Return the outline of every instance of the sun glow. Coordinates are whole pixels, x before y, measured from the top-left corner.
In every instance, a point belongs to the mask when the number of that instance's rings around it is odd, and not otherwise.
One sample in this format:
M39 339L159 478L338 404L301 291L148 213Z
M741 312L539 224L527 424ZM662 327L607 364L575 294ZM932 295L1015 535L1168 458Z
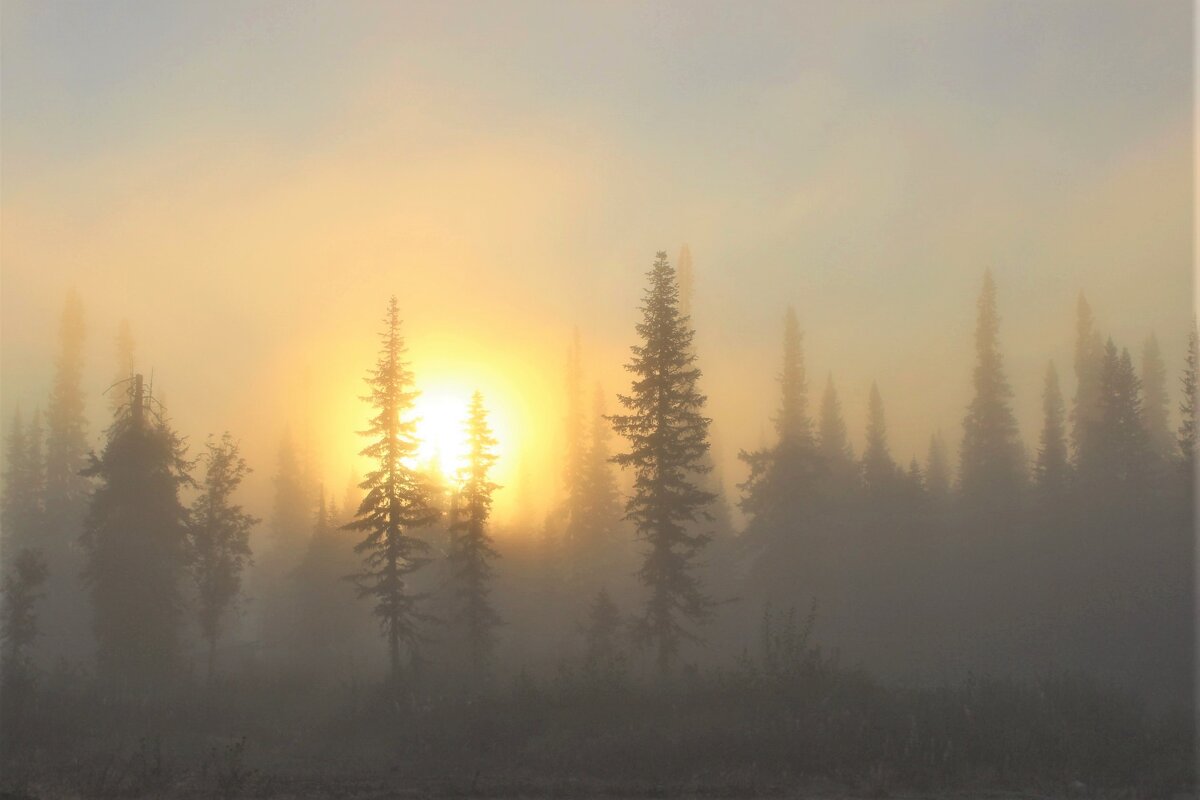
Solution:
M454 392L443 390L422 392L415 402L416 434L418 441L417 463L422 466L435 465L447 478L453 478L459 469L464 466L468 451L465 427L469 398Z

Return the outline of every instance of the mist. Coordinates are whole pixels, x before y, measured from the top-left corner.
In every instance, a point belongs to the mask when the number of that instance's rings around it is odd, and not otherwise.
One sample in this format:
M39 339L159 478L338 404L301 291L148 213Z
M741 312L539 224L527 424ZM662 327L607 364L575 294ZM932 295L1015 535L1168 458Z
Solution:
M3 568L7 583L6 628L4 757L11 766L36 749L17 796L210 792L204 757L237 774L246 761L300 797L319 790L293 763L337 740L339 727L379 734L442 720L393 792L547 794L584 779L589 792L747 793L760 777L785 794L831 782L835 792L938 791L967 786L1194 793L1193 429L1195 360L1193 10L1189 4L807 3L510 4L80 5L3 4L0 138L0 434L5 442ZM178 617L163 616L161 643L125 631L151 599L104 612L102 541L138 541L122 507L177 508L146 529L178 528ZM636 348L669 348L686 368L673 431L696 431L677 464L638 438L648 424ZM160 740L178 767L162 786L62 776L59 763L143 758L131 746L99 743L112 711L127 742ZM151 430L174 485L169 503L122 495L121 435ZM425 611L405 619L362 572L375 530ZM388 758L350 747L318 765L329 787L375 778ZM383 534L369 498L396 484L425 486L400 527ZM678 476L669 526L646 515L652 463ZM1016 708L965 734L939 713L942 703ZM630 724L680 746L632 755L603 743ZM387 410L365 396L385 363L413 398ZM765 675L794 722L738 716L763 701ZM1006 748L1009 730L1045 732L1046 761ZM669 602L648 565L667 550L681 559ZM928 738L910 753L884 710L900 708ZM1055 749L1090 726L1085 706L1103 717L1108 742ZM220 548L200 520L216 506L238 509ZM388 484L371 442L399 446ZM833 442L825 398L832 385L845 443ZM299 714L309 728L290 750L279 735ZM203 564L233 578L233 590L215 592ZM204 719L193 731L170 716L195 707ZM676 321L646 333L656 302ZM855 739L835 721L854 718L873 735ZM1046 371L1052 363L1062 404L1057 418ZM213 495L215 462L235 489ZM381 439L378 418L408 426ZM389 362L380 335L404 342ZM504 736L515 750L484 756Z

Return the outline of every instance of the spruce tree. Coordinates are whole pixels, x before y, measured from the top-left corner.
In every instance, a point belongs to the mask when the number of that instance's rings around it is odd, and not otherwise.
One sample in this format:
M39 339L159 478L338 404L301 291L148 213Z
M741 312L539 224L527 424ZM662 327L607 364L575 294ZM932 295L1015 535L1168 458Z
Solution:
M1142 404L1143 418L1152 452L1158 461L1168 461L1174 458L1176 443L1170 428L1168 413L1169 400L1167 390L1167 373L1156 336L1152 333L1143 345L1141 366Z
M475 391L470 404L466 426L468 449L466 464L459 473L460 486L450 531L452 536L449 556L457 601L455 621L463 636L470 672L477 682L486 682L489 677L495 641L495 629L501 622L491 600L491 585L495 572L492 562L498 555L488 530L494 491L499 487L487 477L497 459L495 449L497 442L490 428L481 392Z
M175 670L183 608L181 589L187 563L187 513L178 496L181 489L192 484L185 447L147 393L140 374L128 383L129 402L123 406L107 433L107 442L100 456L93 456L85 474L98 480L86 516L83 541L87 560L84 577L92 595L99 676L116 690L153 689L163 686Z
M1079 465L1079 477L1088 497L1104 508L1135 509L1148 489L1150 447L1141 412L1140 383L1134 370L1128 350L1119 351L1111 338L1106 343L1100 369L1098 415L1087 434L1091 445L1084 453L1085 459Z
M1086 452L1089 446L1088 433L1093 429L1099 414L1099 380L1104 347L1100 334L1095 330L1094 319L1090 306L1081 291L1077 305L1076 334L1074 357L1074 368L1077 384L1071 415L1071 442L1073 458L1077 465L1088 458Z
M1045 374L1043 392L1043 423L1034 470L1035 482L1038 498L1044 509L1059 508L1064 498L1070 477L1071 468L1067 449L1065 407L1055 366L1050 361Z
M594 597L588 610L586 622L583 629L585 639L584 672L594 683L609 684L619 678L623 665L621 642L622 622L619 610L606 589L601 588Z
M949 502L951 495L952 478L950 472L950 467L945 444L940 433L935 433L931 436L926 460L925 475L925 482L927 493L934 508L940 510L945 509Z
M630 394L618 396L627 413L610 416L614 429L628 441L629 451L612 456L615 463L634 470L634 490L626 505L626 518L632 521L646 549L639 577L650 594L634 628L640 639L656 648L658 668L665 674L671 669L683 640L697 638L689 624L708 620L714 603L704 592L694 572L698 555L711 538L708 534L689 531L689 525L710 517L705 509L715 495L696 486L692 474L704 472L709 420L702 413L706 398L697 389L700 373L692 347L693 332L679 312L679 295L675 272L661 250L648 274L649 284L642 307L643 319L635 328L642 342L631 347L633 357L626 367L634 376Z
M886 420L882 398L876 383L872 382L869 398L865 446L861 465L863 481L868 498L876 504L884 503L892 497L896 486L898 469L891 455L888 441Z
M998 341L999 319L996 307L996 289L990 271L986 271L978 305L978 313L975 337L976 359L973 382L974 394L963 422L964 434L961 449L960 482L963 500L969 509L989 517L1016 509L1024 477L1024 455L1010 401L1013 395L1005 375Z
M357 606L352 587L346 584L345 576L355 568L356 557L352 545L337 528L342 522L335 504L326 502L325 492L322 488L318 493L318 504L311 526L311 533L299 563L292 573L291 602L295 609L293 647L303 655L316 673L329 673L346 655L349 643L360 627L361 610ZM355 498L353 508L357 508L359 502Z
M859 469L849 439L833 377L831 372L827 378L820 408L817 432L817 451L826 472L832 497L846 500L857 486L859 479Z
M376 364L365 379L370 391L365 399L375 411L366 430L360 433L371 441L359 453L373 464L360 486L366 493L347 529L365 534L355 549L363 558L362 569L352 576L361 597L375 600L374 610L387 641L391 680L398 687L402 678L401 645L407 646L414 666L419 656L417 648L421 638L418 626L426 617L419 608L423 596L413 591L409 576L428 562L428 545L412 534L415 529L435 522L437 513L430 505L427 486L412 464L417 452L416 423L412 413L417 394L402 335L397 300L391 297L380 337L383 344Z
M10 673L24 671L28 660L28 651L36 641L39 631L37 608L48 573L45 561L40 551L31 547L22 547L12 559L5 558L9 565L0 588L0 642L3 648L0 658L0 671L8 678Z
M808 412L807 385L801 334L794 312L790 307L784 317L779 409L775 416L776 441L771 447L753 452L743 452L738 455L749 466L749 477L740 487L743 492L741 507L749 518L743 540L757 551L756 571L769 592L796 584L796 565L808 543L799 541L812 532L818 499L820 477L811 421Z
M226 432L218 441L208 441L201 462L204 474L199 493L192 506L188 528L189 568L196 588L198 621L201 635L208 647L207 672L210 682L214 676L217 644L226 617L233 608L241 590L243 570L251 558L250 533L258 519L246 513L241 506L233 502L233 496L250 470L233 438Z
M36 413L30 424L26 427L19 409L14 412L12 424L6 440L3 494L0 498L0 528L3 532L3 540L0 544L5 550L17 551L26 547L40 548L44 546L45 521L44 512L44 469L41 446L42 432L39 417Z
M1200 336L1194 319L1189 333L1188 346L1184 370L1181 378L1182 400L1180 406L1180 425L1178 431L1178 445L1182 463L1190 484L1190 478L1194 471L1195 450L1197 438L1197 418L1200 411L1197 392L1198 372L1200 368Z

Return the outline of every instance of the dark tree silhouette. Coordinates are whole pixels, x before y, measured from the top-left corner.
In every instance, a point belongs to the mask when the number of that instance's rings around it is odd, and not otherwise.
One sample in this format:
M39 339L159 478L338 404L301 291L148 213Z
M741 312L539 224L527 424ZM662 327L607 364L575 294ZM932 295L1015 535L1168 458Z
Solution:
M931 435L926 461L925 474L925 487L933 508L941 510L947 507L951 498L952 486L952 479L950 471L950 466L945 444L940 433Z
M1047 367L1044 380L1043 395L1043 422L1034 469L1035 485L1039 501L1044 509L1059 509L1064 499L1071 476L1071 467L1067 449L1065 407L1055 366L1052 361Z
M704 593L694 572L696 558L710 538L707 534L689 532L688 526L709 516L704 509L714 498L714 494L697 487L690 474L704 472L709 420L701 414L706 398L696 388L701 371L694 366L693 333L679 312L677 279L665 253L660 251L648 276L650 283L642 306L643 320L635 327L642 343L631 347L633 357L626 367L635 376L630 394L618 396L627 413L609 416L615 430L628 441L630 451L613 456L614 463L634 469L634 490L626 505L626 518L632 521L646 549L639 577L649 591L649 599L634 628L640 639L656 647L659 670L668 673L684 640L697 638L687 623L708 620L714 602Z
M861 466L864 486L869 500L876 505L887 503L894 496L898 469L891 455L888 441L886 420L882 398L876 383L872 382L869 396L865 446Z
M371 393L363 398L375 410L367 429L360 433L371 441L359 454L369 459L373 466L359 486L366 492L354 517L344 528L366 534L355 550L363 556L363 568L352 576L361 597L375 600L374 609L387 640L391 680L398 687L402 679L401 645L407 646L415 668L421 636L417 626L427 616L418 608L423 596L413 591L409 584L410 575L428 562L428 545L410 532L437 519L437 511L431 507L424 479L411 465L418 448L412 411L417 394L402 338L397 300L391 297L380 337L383 342L376 365L365 379Z
M1151 450L1157 461L1166 462L1174 459L1176 451L1176 440L1170 429L1168 412L1169 400L1167 389L1167 371L1163 361L1157 337L1152 333L1143 345L1140 377L1143 395L1142 412Z
M769 593L796 584L795 568L803 550L812 543L802 540L811 537L818 504L820 472L808 408L806 376L801 333L794 311L790 308L785 313L780 381L780 405L774 420L777 438L773 446L756 452L740 452L739 457L749 466L749 477L740 487L743 492L741 507L749 518L743 541L757 552L755 570Z
M974 394L964 420L964 433L961 449L960 483L962 498L968 509L990 517L1016 510L1024 478L1024 456L1015 418L1010 405L1012 391L1005 376L998 341L999 319L996 307L996 289L991 273L986 271L978 304L978 313L975 337L976 359L973 382Z
M0 638L3 644L3 654L0 658L0 667L5 673L24 669L28 658L27 651L35 642L39 633L37 608L48 573L45 561L39 550L23 546L11 560L4 576L2 587L2 604L0 608Z
M1099 380L1104 347L1100 334L1095 330L1093 313L1082 291L1078 297L1074 359L1074 368L1077 384L1071 415L1071 441L1073 457L1076 464L1088 458L1086 451L1089 445L1088 435L1093 429L1099 414Z
M606 589L601 588L594 597L589 608L583 631L585 641L584 670L592 681L598 683L609 683L618 678L623 667L621 640L623 625L619 610Z
M860 470L849 441L846 427L832 374L828 374L822 399L817 430L817 446L819 457L827 473L831 496L840 500L847 500L860 485Z
M598 383L594 392L591 430L581 476L582 492L581 523L577 533L578 541L576 573L578 578L597 577L602 580L610 574L618 557L617 551L621 522L620 495L610 461L609 440L612 432L607 419L603 392Z
M470 671L477 683L486 683L489 678L495 642L495 629L500 623L500 618L491 600L491 586L495 572L492 562L498 555L488 530L494 492L499 486L487 478L498 457L495 453L496 440L490 428L481 392L475 391L470 404L465 429L468 446L467 460L459 475L460 485L450 526L451 542L449 554L457 602L454 621L461 630Z
M217 642L227 615L233 609L241 589L243 570L251 558L250 533L258 519L246 513L241 506L233 502L233 496L250 470L240 453L238 445L228 432L218 440L208 441L200 462L204 472L199 494L192 506L188 529L189 567L196 588L198 621L201 634L208 647L207 672L210 682L215 672Z
M87 558L84 575L92 594L99 675L117 690L154 690L163 686L175 668L183 604L180 590L187 563L187 512L179 500L179 489L192 485L185 446L154 405L139 374L128 383L129 399L108 430L106 446L99 457L93 456L85 474L98 480L86 516L83 541Z
M1195 320L1189 333L1188 346L1184 369L1181 379L1182 398L1180 406L1180 424L1178 432L1178 442L1182 463L1189 480L1194 471L1195 450L1197 438L1197 418L1199 409L1197 392L1198 370L1200 366L1200 337Z
M1140 384L1127 349L1119 353L1111 337L1105 345L1099 380L1099 414L1087 436L1091 443L1078 467L1080 481L1092 503L1110 509L1116 505L1131 509L1139 506L1148 487L1149 443L1141 412Z
M26 547L40 548L45 545L44 466L42 451L42 429L39 415L35 414L29 425L25 426L19 409L15 411L6 443L3 493L0 497L0 527L3 531L3 540L0 544L6 550L16 551Z

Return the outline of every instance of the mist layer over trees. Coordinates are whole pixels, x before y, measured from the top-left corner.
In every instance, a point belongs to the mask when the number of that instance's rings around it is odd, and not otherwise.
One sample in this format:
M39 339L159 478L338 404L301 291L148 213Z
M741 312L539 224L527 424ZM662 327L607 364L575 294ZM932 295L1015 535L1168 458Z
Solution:
M957 459L934 429L925 458L899 463L889 442L887 399L873 383L864 420L846 420L834 376L809 377L804 332L794 308L779 309L777 393L769 440L740 454L745 478L728 492L711 459L705 376L690 314L691 252L684 248L677 268L659 251L646 275L622 390L585 389L580 330L567 339L561 493L544 519L501 527L492 517L497 449L486 395L475 392L463 421L464 459L452 469L418 459L420 375L412 370L397 298L383 309L376 363L365 376L362 475L335 492L309 466L284 430L274 464L248 465L234 431L195 445L176 426L136 361L132 330L121 326L109 420L87 420L81 377L84 303L68 294L58 332L59 355L44 411L17 412L6 431L3 502L3 758L15 792L106 794L271 792L272 779L314 793L403 770L407 784L434 793L548 791L710 786L733 794L823 781L850 791L1031 786L1169 793L1189 786L1193 738L1193 492L1199 346L1193 325L1184 364L1165 365L1154 335L1131 350L1099 331L1085 296L1077 298L1073 364L1045 366L1040 430L1021 436L1004 351L1003 288L985 271L977 300L971 399L962 414ZM243 506L239 487L252 468L273 472L274 501L261 520ZM848 430L864 427L863 453L853 452Z

